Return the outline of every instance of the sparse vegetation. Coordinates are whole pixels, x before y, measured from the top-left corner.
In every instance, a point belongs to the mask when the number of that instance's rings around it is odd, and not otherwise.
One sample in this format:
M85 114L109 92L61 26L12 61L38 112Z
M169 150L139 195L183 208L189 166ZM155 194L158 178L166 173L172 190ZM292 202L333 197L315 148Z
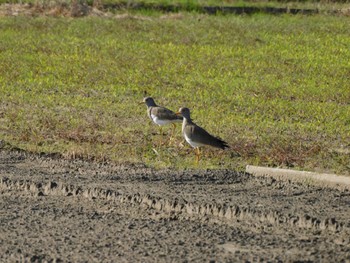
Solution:
M203 6L210 7L252 7L263 8L268 7L277 8L316 9L322 12L344 11L349 16L350 0L299 0L291 1L269 0L262 0L258 1L254 0L0 0L0 4L8 3L13 4L29 4L47 8L54 6L68 6L76 4L84 4L102 9L105 8L111 11L116 11L115 8L119 10L131 10L136 7L142 7L144 9L159 9L159 7L174 7L178 11L203 11Z
M212 133L218 135L233 147L226 152L209 149L203 150L202 168L224 168L241 169L247 164L278 166L350 174L350 91L349 87L350 33L348 17L320 15L306 17L285 15L221 16L182 13L181 14L140 13L103 17L87 17L76 19L41 17L0 17L0 138L14 146L37 152L59 152L70 159L79 157L120 162L142 162L155 167L185 168L194 166L194 155L188 145L183 142L178 126L176 138L167 146L158 146L163 137L158 134L158 128L147 119L145 106L140 104L144 95L151 95L160 104L176 110L181 106L189 107L196 122Z

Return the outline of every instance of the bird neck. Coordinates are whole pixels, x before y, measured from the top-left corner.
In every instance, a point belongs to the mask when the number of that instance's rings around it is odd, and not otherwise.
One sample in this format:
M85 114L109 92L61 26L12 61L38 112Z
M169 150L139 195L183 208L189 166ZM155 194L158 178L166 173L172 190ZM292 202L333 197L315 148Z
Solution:
M191 119L189 118L187 118L183 117L183 125L190 124L192 124L193 123Z

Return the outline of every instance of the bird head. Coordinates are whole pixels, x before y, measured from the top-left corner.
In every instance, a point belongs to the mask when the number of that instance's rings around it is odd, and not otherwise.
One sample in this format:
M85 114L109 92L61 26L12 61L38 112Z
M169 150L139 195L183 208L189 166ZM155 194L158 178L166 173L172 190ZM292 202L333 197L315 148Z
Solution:
M152 107L156 106L154 99L151 97L145 97L143 100L143 104L144 102L147 106L148 107Z
M181 107L177 113L176 111L176 114L182 116L186 119L188 120L192 119L190 117L190 111L189 109L185 107Z

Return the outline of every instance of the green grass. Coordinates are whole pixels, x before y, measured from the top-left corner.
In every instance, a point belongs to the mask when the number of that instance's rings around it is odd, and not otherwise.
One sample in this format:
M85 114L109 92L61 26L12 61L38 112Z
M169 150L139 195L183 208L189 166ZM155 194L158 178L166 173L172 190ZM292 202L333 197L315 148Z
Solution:
M335 16L273 16L265 15L243 16L209 16L184 13L174 17L155 14L148 16L137 15L120 18L107 18L89 17L77 19L40 17L0 17L0 138L14 146L36 152L59 152L68 158L84 158L125 163L144 163L149 166L179 168L194 167L194 153L181 137L179 124L174 139L169 146L160 146L161 141L169 136L159 136L157 126L151 124L146 115L146 106L140 104L144 95L152 95L159 104L176 110L181 106L189 107L196 122L213 134L219 136L231 145L230 151L203 148L203 158L199 164L200 168L218 168L243 169L246 164L277 166L350 174L350 90L349 85L350 65L350 31L348 18ZM171 126L162 130L169 134Z

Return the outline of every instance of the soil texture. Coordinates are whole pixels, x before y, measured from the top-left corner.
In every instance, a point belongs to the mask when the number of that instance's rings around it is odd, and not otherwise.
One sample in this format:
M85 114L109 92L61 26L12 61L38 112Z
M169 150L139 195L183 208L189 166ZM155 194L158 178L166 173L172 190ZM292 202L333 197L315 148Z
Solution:
M266 262L350 262L350 192L313 185L253 176L246 173L227 170L156 170L139 165L126 165L104 164L79 160L69 161L55 156L35 155L19 151L0 150L0 262L182 262Z

